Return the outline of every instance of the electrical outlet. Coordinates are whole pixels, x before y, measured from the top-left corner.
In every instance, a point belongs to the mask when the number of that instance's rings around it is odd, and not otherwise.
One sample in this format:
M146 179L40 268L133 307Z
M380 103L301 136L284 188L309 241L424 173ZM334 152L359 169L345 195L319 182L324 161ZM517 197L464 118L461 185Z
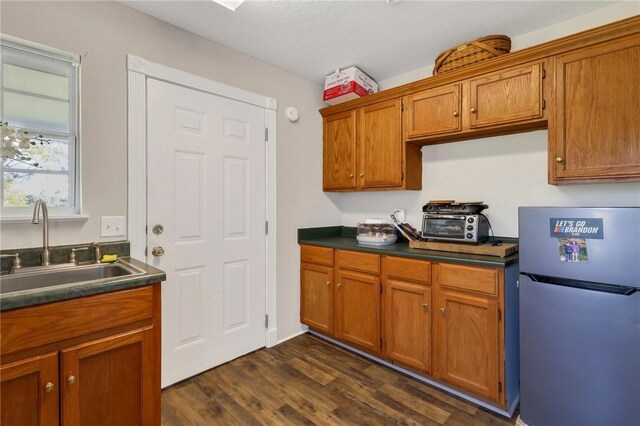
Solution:
M101 237L126 237L126 220L125 216L101 216Z
M395 215L396 218L399 222L404 223L406 222L406 214L405 209L397 209Z

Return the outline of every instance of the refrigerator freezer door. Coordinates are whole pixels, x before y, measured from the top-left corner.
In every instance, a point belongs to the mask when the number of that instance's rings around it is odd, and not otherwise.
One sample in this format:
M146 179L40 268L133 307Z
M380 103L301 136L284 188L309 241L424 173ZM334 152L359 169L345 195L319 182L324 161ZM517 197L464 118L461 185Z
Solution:
M525 423L532 426L576 425L634 425L640 417L640 293L621 295L535 282L525 275L520 275L521 395L521 417Z
M562 208L520 207L519 212L519 231L520 271L529 273L594 282L640 287L640 208ZM561 262L561 255L557 237L551 236L551 227L553 219L602 219L602 239L586 239L588 258L587 262Z

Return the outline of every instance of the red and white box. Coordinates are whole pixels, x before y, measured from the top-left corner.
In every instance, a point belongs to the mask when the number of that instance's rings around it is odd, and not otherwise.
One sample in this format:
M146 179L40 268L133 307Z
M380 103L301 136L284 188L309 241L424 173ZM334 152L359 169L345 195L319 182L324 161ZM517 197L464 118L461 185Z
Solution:
M323 100L330 105L333 105L378 92L378 84L370 77L358 68L354 66L341 70L337 70L325 78L325 82Z

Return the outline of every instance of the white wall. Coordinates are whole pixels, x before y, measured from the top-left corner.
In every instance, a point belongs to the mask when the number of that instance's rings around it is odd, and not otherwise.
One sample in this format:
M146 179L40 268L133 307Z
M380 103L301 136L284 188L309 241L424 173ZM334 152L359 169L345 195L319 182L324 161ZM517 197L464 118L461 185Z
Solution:
M277 126L278 256L278 338L284 338L299 331L299 255L296 228L337 224L341 221L339 209L322 193L322 124L318 109L322 107L320 85L309 81L140 13L115 2L3 2L1 6L1 31L6 34L82 55L82 158L84 207L90 218L85 222L58 222L51 224L51 245L70 244L100 240L100 215L127 215L127 91L126 54L130 53L156 62L263 95L278 99L279 109ZM26 224L2 224L1 248L35 247L41 244L41 228ZM292 104L300 110L300 119L295 125L285 120L281 111Z
M547 184L547 130L513 135L487 138L423 147L423 191L335 194L330 196L342 211L342 224L353 226L368 217L386 217L397 208L407 209L407 221L420 230L422 205L429 199L454 199L460 201L483 201L490 206L486 213L490 219L497 236L517 236L517 207L526 205L579 206L640 206L640 183L563 185L555 186ZM640 1L618 3L611 6L537 31L513 38L513 50L517 50L632 16L640 13ZM380 82L381 89L386 89L430 76L433 65Z

